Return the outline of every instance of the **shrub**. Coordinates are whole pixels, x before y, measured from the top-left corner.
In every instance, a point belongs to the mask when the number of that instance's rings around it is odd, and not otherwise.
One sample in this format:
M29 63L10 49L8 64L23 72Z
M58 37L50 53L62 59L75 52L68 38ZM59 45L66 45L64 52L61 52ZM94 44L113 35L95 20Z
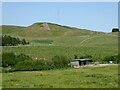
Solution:
M6 68L2 68L2 73L9 73L10 72L12 68L8 67Z
M55 68L60 68L68 66L69 60L68 61L67 57L63 56L54 56L52 59L52 61L54 65Z
M88 58L92 58L92 56L90 55L83 55L85 56L81 56L80 59Z
M22 53L22 54L16 56L16 59L19 63L19 61L32 60L32 58L27 55L26 55Z
M0 53L0 69L2 66L2 55Z
M41 60L34 61L32 60L27 61L26 59L26 61L22 61L18 63L15 67L15 71L31 71L44 70L50 70L51 68L52 67L48 65L47 61Z
M17 62L15 58L16 57L14 53L10 52L11 53L3 53L2 56L2 67L8 67L11 66L9 67L15 66Z
M3 67L7 68L2 70L5 72L9 72L18 71L31 71L44 70L48 70L52 69L59 68L67 67L69 62L70 61L66 58L68 57L62 56L55 56L51 59L53 60L32 60L32 58L24 54L16 55L13 53L4 53L2 54L3 58L2 63Z
M28 42L24 39L22 39L21 42L22 46L23 45L29 44L29 42Z
M30 61L28 60L32 60L32 58L27 55L24 54L16 55L14 53L10 52L6 52L2 54L2 67L13 67L19 62L27 60Z
M49 70L53 68L51 64L53 64L48 61L44 60L37 60L39 61L35 61L35 66L34 70Z
M118 55L118 62L120 65L120 55Z
M102 60L105 62L113 61L115 63L119 63L118 56L119 55L113 55L111 56L107 56Z
M113 27L112 32L119 32L119 29L118 28L114 28Z
M74 55L74 59L78 59L77 55Z
M22 61L17 64L14 68L15 68L15 71L29 71L33 70L33 61L29 61L25 60L27 61Z

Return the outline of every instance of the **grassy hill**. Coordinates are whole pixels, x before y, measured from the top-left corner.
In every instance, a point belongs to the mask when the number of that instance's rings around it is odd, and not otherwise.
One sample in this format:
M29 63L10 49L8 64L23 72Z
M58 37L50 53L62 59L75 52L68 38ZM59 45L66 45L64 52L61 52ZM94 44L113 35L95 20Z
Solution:
M24 53L29 55L33 57L46 58L48 59L55 55L65 55L69 57L69 58L73 58L74 54L81 55L87 54L91 55L97 60L102 58L108 55L114 55L118 54L118 38L117 34L119 33L107 33L99 32L88 30L65 26L60 25L51 23L46 23L43 22L39 23L35 23L27 27L13 26L3 26L2 33L3 31L3 35L8 35L27 39L30 43L31 44L27 46L9 47L3 47L3 52L14 52L18 54L20 53Z
M24 38L31 42L32 45L36 45L45 44L40 42L43 42L41 41L47 42L51 42L46 44L51 44L52 41L52 44L57 45L63 46L68 45L80 45L80 41L81 42L85 39L90 38L94 36L100 36L106 34L102 32L98 32L84 29L80 29L73 27L66 26L50 23L40 22L42 23L35 23L27 27L15 26L8 26L6 25L2 26L2 34L4 35L8 35L21 38Z
M59 24L47 23L42 22L40 23L35 23L27 27L13 26L5 26L5 24L2 28L3 34L8 34L14 36L26 37L31 38L43 37L47 37L62 36L75 36L86 35L90 35L103 34L102 32L98 32L87 30L75 28L66 26L58 25ZM46 28L46 24L47 26L48 28ZM50 30L46 30L49 28Z
M21 54L22 53L28 55L34 59L32 60L36 60L36 58L39 60L43 59L50 60L56 55L62 55L67 56L67 58L71 60L75 57L73 56L76 55L79 57L86 55L91 55L93 60L101 62L106 56L117 55L118 55L118 33L107 33L99 32L71 27L50 23L35 23L27 27L15 26L3 26L2 28L2 32L0 32L4 35L8 35L21 38L25 38L26 40L30 42L30 44L28 45L12 46L6 46L2 47L2 52L13 52L17 55ZM118 66L108 66L104 67L82 67L79 69L70 68L66 69L57 70L43 71L17 72L7 73L3 73L3 88L9 88L7 87L13 88L17 88L21 87L32 88L115 88L118 86L117 82L117 70ZM52 83L50 82L53 81Z

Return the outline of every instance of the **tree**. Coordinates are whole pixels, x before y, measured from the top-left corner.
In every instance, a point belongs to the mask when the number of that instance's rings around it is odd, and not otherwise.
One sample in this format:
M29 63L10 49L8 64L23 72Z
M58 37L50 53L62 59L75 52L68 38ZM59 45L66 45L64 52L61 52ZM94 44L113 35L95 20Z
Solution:
M20 44L25 45L25 44L29 44L30 43L25 41L27 40L23 39L21 40L18 38L13 37L5 35L6 36L2 36L2 46L15 46Z
M74 59L78 59L77 55L74 55Z
M23 45L27 44L26 40L24 39L22 39L21 44Z
M112 32L119 32L119 29L118 28L114 28L113 27Z

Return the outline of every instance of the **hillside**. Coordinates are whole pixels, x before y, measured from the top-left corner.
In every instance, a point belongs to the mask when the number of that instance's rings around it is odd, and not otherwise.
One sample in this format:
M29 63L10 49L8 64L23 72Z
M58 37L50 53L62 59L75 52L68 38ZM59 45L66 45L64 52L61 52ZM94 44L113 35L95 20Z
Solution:
M2 28L3 35L6 34L8 34L12 36L26 37L30 38L28 37L32 38L31 37L35 38L40 37L52 37L56 36L54 37L59 36L73 36L88 35L92 35L103 34L102 32L98 32L82 29L80 29L72 27L64 26L56 24L50 23L41 22L39 23L35 23L27 27L14 26L10 26L4 25Z
M25 38L26 40L30 42L30 45L22 46L8 47L3 47L3 52L14 52L17 54L24 53L31 56L32 57L47 58L47 59L51 58L56 55L65 55L70 58L74 58L72 57L76 54L80 56L81 55L83 55L88 54L93 56L96 60L100 60L100 58L104 58L107 55L114 55L118 54L118 33L107 33L99 32L88 30L65 26L60 25L51 23L46 23L42 22L44 23L35 23L27 27L13 26L3 26L2 33L3 31L3 35L8 35L21 38Z

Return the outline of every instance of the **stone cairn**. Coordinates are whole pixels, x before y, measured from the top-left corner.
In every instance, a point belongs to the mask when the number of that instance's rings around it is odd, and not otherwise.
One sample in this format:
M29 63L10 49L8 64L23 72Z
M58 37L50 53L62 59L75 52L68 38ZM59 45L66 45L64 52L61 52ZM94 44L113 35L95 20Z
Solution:
M49 25L45 22L44 24L43 22L43 26L45 30L50 30Z

